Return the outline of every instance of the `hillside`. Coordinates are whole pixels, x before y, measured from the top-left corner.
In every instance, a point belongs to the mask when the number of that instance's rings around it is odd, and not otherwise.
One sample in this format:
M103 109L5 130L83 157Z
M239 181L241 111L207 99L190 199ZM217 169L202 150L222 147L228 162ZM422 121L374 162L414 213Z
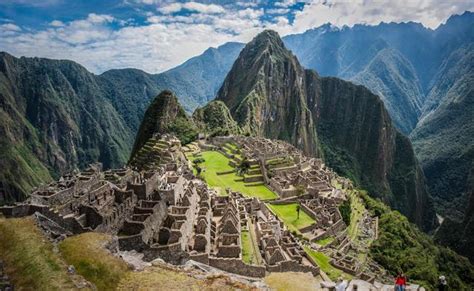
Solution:
M83 167L93 161L100 161L107 167L118 166L126 162L133 137L127 125L111 104L94 76L81 66L71 61L61 61L33 58L16 58L4 53L0 53L0 93L1 115L0 130L2 136L0 180L1 182L0 201L20 200L36 185L77 167Z
M449 202L454 202L466 193L467 181L470 169L474 160L474 118L472 112L474 112L474 45L471 44L453 52L450 56L442 65L433 87L423 108L423 115L411 137L415 148L426 175L429 188L434 197L438 199L438 211L444 215L450 215L450 211L463 211L464 207L453 206L449 208ZM460 213L455 213L450 217L457 218L463 217Z
M260 34L243 49L219 91L217 99L225 103L239 126L253 134L287 141L313 156L324 156L328 164L341 174L349 177L406 215L424 229L430 229L434 223L434 214L429 196L424 185L423 175L418 165L409 141L394 128L389 115L379 97L373 94L365 88L336 78L320 78L314 71L304 70L294 56L284 46L275 32L266 31ZM322 152L318 149L321 142Z

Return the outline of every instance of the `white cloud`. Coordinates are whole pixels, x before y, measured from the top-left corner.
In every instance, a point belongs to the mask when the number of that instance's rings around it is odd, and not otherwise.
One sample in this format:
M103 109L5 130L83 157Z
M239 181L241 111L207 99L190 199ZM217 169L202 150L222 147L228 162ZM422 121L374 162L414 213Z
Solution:
M0 25L0 30L5 31L9 31L18 32L22 30L20 27L12 23L8 23Z
M51 22L50 21L50 25L56 27L61 27L66 25L61 21L57 20L55 20Z
M46 28L41 30L23 29L12 23L0 24L0 49L18 55L70 59L79 62L95 73L99 73L109 69L132 67L155 73L171 68L200 53L211 46L217 46L228 41L248 41L265 28L273 29L284 35L300 32L330 22L339 26L360 23L377 24L381 21L421 21L424 25L435 27L452 14L474 9L474 3L467 1L444 2L437 0L412 0L407 3L401 4L395 1L381 0L365 0L351 1L333 0L315 1L305 6L303 10L294 12L294 22L290 24L286 15L278 15L268 20L264 20L264 10L252 5L230 5L205 4L193 2L164 4L159 0L137 0L154 6L157 10L142 13L148 19L146 24L137 25L133 20L120 20L112 16L91 13L86 18L62 23L54 21ZM172 15L184 9L196 12L186 15ZM294 1L282 1L282 9ZM118 28L110 23L119 24Z
M193 11L206 14L217 14L225 12L225 10L222 6L214 4L204 4L196 2L188 2L184 3L171 3L157 9L160 12L164 14L170 14L178 12L184 9L186 10Z
M409 21L420 22L427 27L435 28L441 23L445 22L452 14L461 13L465 11L474 9L474 1L456 0L449 1L439 0L416 0L404 1L382 0L356 0L352 1L342 0L315 0L305 6L303 10L296 13L295 17L294 30L300 32L312 27L316 27L328 22L340 27L344 25L352 26L359 23L370 24L376 25L383 21L386 22L405 22Z

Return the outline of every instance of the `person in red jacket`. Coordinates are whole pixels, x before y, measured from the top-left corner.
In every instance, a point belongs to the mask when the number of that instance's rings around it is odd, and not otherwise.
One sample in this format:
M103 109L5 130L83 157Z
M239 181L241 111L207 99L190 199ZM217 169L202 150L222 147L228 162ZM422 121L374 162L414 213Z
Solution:
M395 290L398 291L405 291L407 282L407 280L404 274L403 273L399 273L396 278L395 281Z

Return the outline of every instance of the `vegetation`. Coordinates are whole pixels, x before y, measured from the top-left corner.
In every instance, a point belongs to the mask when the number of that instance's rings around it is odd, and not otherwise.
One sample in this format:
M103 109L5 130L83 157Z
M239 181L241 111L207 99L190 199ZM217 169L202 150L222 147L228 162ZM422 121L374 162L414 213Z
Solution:
M39 229L36 227L34 219L30 218L12 219L0 219L0 259L4 261L6 265L6 271L15 286L19 289L23 287L34 290L61 290L74 288L73 278L67 275L67 266L60 256L53 251L53 246L43 236Z
M71 265L75 266L77 272L89 281L95 284L99 290L114 290L123 276L128 272L128 265L122 260L112 255L104 246L111 241L110 235L92 232L82 234L67 238L59 245L61 253L67 262Z
M414 225L409 222L406 217L395 211L390 210L390 208L381 202L370 197L365 193L360 193L367 208L371 211L372 215L376 215L380 217L379 222L379 238L375 240L370 249L370 256L373 258L393 275L402 270L408 276L409 280L418 282L428 289L432 290L436 286L439 275L443 275L447 277L448 283L452 290L472 290L474 287L474 266L465 258L458 255L451 250L435 244L429 236L422 232Z
M339 206L339 210L341 214L342 218L346 225L350 225L351 219L351 203L350 199L349 199L345 201Z
M189 118L176 97L172 92L165 90L160 93L152 102L146 111L137 134L131 156L132 159L138 151L144 146L147 141L155 135L167 134L173 134L185 145L193 141L197 138L198 131L192 120Z
M330 258L323 253L322 252L318 252L314 250L309 247L305 246L304 249L307 254L315 261L322 271L326 273L329 277L333 281L337 280L341 276L347 279L353 278L352 277L352 276L343 272L343 271L336 268L332 266L329 262L330 262Z
M326 246L333 242L334 241L334 237L326 237L326 238L318 240L317 242L316 240L316 243L322 246Z
M317 290L316 286L319 286L320 282L322 281L320 277L315 277L310 273L283 272L285 273L270 273L264 280L267 285L273 290L282 291L292 290L305 291L312 291Z
M226 188L230 188L234 191L238 191L250 197L257 197L264 200L277 198L277 195L264 185L254 185L250 186L245 184L242 180L242 177L239 176L234 172L219 175L216 173L235 171L235 169L229 165L229 159L221 153L217 151L206 151L202 152L201 156L205 161L199 165L202 169L201 175L208 184L209 186L217 189L221 195L226 195Z
M284 204L279 205L275 204L268 203L267 205L274 213L277 216L282 220L289 229L295 231L299 232L299 229L309 226L316 221L310 217L305 211L301 211L298 219L298 213L297 208L299 205L298 203Z
M242 258L245 263L252 264L256 264L257 260L250 233L248 230L242 230L241 233L241 238L242 254Z

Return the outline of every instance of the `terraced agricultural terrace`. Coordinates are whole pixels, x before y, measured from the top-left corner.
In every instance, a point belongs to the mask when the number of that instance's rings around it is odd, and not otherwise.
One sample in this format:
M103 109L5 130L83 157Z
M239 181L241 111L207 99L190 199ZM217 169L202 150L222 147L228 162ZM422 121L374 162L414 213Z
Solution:
M133 286L136 277L115 263L120 261L108 260L114 267L99 265L70 251L72 246L88 247L85 242L92 241L91 246L99 242L98 238L87 234L106 233L112 253L134 252L140 257L139 261L150 262L159 258L172 265L178 265L190 261L223 271L259 280L274 273L287 272L310 273L316 281L336 279L339 275L370 280L387 277L385 271L367 256L369 246L377 235L377 219L370 216L349 180L339 177L320 160L307 157L294 147L284 142L260 138L237 136L213 137L183 146L174 136L164 135L151 137L131 159L128 167L103 172L100 164L94 164L82 172L64 176L61 180L35 189L26 203L0 208L0 212L7 217L22 217L35 214L37 224L54 238L66 239L59 247L66 261L76 267L76 272L90 283L112 289ZM339 207L346 201L350 202L352 212L349 227L343 220ZM99 278L91 269L101 270L104 275ZM96 257L104 257L105 253L97 252Z

